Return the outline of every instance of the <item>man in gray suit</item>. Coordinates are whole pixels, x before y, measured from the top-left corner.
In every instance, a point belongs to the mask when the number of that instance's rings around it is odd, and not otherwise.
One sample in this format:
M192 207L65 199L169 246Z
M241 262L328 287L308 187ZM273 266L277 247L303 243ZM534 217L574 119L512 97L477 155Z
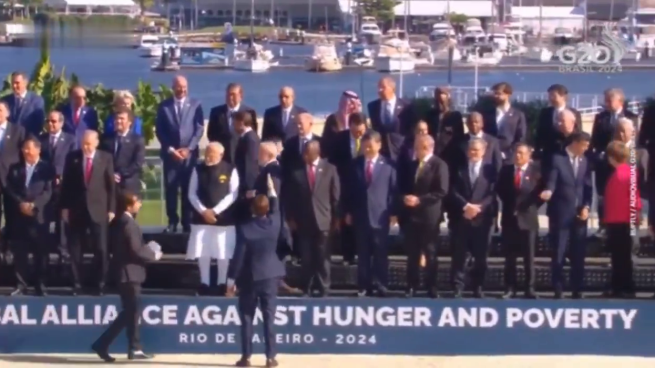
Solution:
M328 238L331 231L338 229L340 216L338 210L340 194L340 187L339 178L335 167L326 160L320 158L320 144L316 141L311 141L304 146L303 155L304 164L292 170L286 184L284 204L289 226L293 230L297 231L302 263L301 272L305 283L301 288L306 295L311 294L314 279L318 279L320 295L325 297L329 291L330 281L330 254Z
M174 97L165 100L159 105L156 118L156 135L161 147L160 155L162 159L165 179L165 192L166 212L168 219L168 226L165 232L176 232L180 217L177 212L178 194L181 190L181 224L184 232L190 232L190 218L193 210L188 200L188 187L192 171L198 159L198 145L204 133L204 115L200 101L188 97L188 82L184 76L176 76L173 81L173 89Z

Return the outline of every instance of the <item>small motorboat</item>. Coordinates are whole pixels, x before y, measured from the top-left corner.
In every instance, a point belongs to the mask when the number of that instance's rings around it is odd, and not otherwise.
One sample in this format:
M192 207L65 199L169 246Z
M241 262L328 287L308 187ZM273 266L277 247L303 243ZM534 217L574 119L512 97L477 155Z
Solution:
M337 53L335 45L330 43L325 44L315 44L312 56L305 61L305 67L307 71L314 72L332 72L342 70L343 66Z
M414 70L416 66L416 61L407 41L394 38L388 40L380 46L379 50L375 58L374 64L377 71L382 72L389 72L393 73L400 72L409 72Z
M235 58L233 62L233 70L253 72L264 72L269 70L272 65L271 61L272 57L270 50L264 50L262 45L252 43L251 45L245 53L240 55L238 52L235 52Z

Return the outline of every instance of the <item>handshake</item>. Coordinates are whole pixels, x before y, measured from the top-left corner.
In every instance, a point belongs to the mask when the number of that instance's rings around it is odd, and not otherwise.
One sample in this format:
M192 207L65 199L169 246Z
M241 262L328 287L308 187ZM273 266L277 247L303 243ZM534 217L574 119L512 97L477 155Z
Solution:
M155 256L155 261L159 261L162 258L163 254L161 247L158 243L154 241L151 241L146 244L147 248L148 247L152 250Z

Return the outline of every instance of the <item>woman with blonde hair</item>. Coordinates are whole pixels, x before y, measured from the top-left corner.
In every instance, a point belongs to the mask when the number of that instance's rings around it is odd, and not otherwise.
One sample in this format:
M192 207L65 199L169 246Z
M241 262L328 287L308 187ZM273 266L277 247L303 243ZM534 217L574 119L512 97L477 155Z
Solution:
M132 110L135 100L133 94L128 90L118 90L114 92L114 96L112 104L114 112L125 108ZM114 122L114 113L111 113L104 123L104 129L103 136L107 138L114 137L115 133ZM141 118L135 116L132 126L132 132L138 135L142 135L142 127L143 123Z

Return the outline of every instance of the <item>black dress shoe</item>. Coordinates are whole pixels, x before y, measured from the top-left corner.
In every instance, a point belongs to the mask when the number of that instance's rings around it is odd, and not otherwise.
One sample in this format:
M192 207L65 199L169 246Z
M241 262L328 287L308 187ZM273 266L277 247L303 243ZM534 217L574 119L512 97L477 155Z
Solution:
M191 232L191 227L188 225L182 227L182 231L183 233L187 233L187 234Z
M327 290L322 290L316 295L315 295L316 297L323 298L329 296L329 291Z
M24 295L25 291L25 288L23 287L19 287L15 289L10 293L10 296L19 296Z
M48 295L46 287L42 285L36 287L36 295L42 297L44 297Z
M405 293L405 297L408 298L413 298L415 295L415 290L412 288L408 288Z
M501 297L503 299L511 299L516 298L517 294L515 290L512 288L508 288L505 292Z
M539 299L539 298L534 291L526 291L524 294L524 298L527 299L532 299L534 300Z
M248 358L242 357L240 360L235 363L235 366L238 367L250 367L251 365L250 361Z
M170 225L164 229L163 232L166 233L176 233L177 231L177 226L175 225Z
M91 350L95 352L97 356L105 362L107 363L111 363L115 362L115 358L111 357L108 353L106 348L102 348L98 346L94 345L92 345Z
M376 296L381 298L385 298L388 294L388 289L384 287L378 287L375 293ZM372 292L368 294L373 294Z
M277 367L279 365L277 361L276 360L272 358L273 359L267 359L266 361L266 365L264 365L268 368L270 368Z
M583 297L582 293L578 291L574 291L572 294L572 299L583 299Z
M556 288L554 294L554 298L557 299L562 299L563 297L563 292L561 288Z
M485 297L485 296L484 292L483 292L481 287L476 287L474 291L473 296L475 298L481 299Z
M100 285L97 290L97 295L100 296L104 296L105 294L105 287L104 285Z
M136 351L132 351L128 352L128 360L146 360L153 359L155 355L149 355L140 350Z
M437 288L430 288L428 291L428 297L434 299L436 299L440 297Z
M196 292L196 296L206 296L210 295L211 291L210 287L208 285L202 284L198 287L198 288Z
M360 297L366 297L367 295L367 291L365 290L360 290L357 292L357 296Z

